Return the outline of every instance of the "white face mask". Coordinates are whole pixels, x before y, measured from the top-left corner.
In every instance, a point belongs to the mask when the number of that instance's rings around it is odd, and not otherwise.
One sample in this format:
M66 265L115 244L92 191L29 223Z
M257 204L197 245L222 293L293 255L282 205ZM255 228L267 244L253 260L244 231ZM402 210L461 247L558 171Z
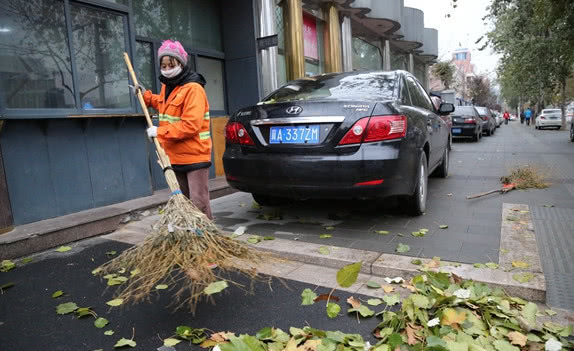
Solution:
M176 76L182 72L182 67L183 66L179 65L178 66L172 69L168 70L161 70L161 74L165 77L168 78L172 78Z

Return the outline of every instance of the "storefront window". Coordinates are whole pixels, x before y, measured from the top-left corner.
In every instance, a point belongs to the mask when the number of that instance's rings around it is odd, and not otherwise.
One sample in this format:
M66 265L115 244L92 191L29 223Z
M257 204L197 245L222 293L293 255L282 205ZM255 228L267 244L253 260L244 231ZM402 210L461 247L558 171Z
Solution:
M353 70L382 70L382 58L380 53L379 48L359 38L353 38Z
M408 68L408 55L405 53L393 47L391 47L391 70L407 70Z
M426 85L425 80L425 66L423 63L415 62L415 70L414 74L415 76L421 83L424 87Z
M325 55L324 50L324 23L319 19L304 13L303 18L304 44L305 66L305 71L307 76L317 75L325 72L325 68L324 59Z
M198 57L197 62L197 72L203 75L207 82L205 88L211 111L225 111L223 68L223 64L221 60L212 59L204 57Z
M139 0L134 2L133 6L135 17L136 34L143 37L153 38L163 40L167 39L178 40L187 46L195 48L210 49L222 51L221 32L221 26L219 13L220 8L218 0Z
M30 0L26 1L0 0L0 83L3 105L7 108L25 108L29 109L46 108L71 108L75 107L74 89L72 79L72 70L65 22L63 1L51 0Z
M126 50L124 23L124 17L113 13L73 4L71 8L72 36L76 60L78 88L80 92L80 100L82 109L86 110L106 108L130 108L130 96L128 86L128 74L123 58L123 54Z

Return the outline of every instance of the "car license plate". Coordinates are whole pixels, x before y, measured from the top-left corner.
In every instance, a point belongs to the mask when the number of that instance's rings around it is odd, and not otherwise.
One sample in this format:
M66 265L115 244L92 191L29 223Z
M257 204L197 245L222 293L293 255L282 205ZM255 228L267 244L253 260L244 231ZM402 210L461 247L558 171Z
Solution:
M452 131L453 134L461 134L462 131L461 128L453 128Z
M309 126L297 126L275 127L271 127L269 140L270 144L279 144L283 143L290 144L319 144L319 133L320 125L311 125Z

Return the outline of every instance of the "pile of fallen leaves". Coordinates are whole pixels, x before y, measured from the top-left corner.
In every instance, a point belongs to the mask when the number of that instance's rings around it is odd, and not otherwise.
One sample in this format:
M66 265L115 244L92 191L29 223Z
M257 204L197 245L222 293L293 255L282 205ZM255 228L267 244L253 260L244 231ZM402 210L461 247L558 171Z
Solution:
M536 168L529 166L524 167L520 167L512 170L510 176L503 176L500 181L505 185L513 184L515 189L543 189L548 187L548 184L545 182L543 177L540 173Z
M303 328L290 328L289 333L277 328L264 328L254 336L229 333L217 333L201 341L204 347L216 347L223 351L255 350L264 351L286 350L301 351L311 350L324 351L351 350L360 351L368 350L377 351L406 350L471 351L494 350L505 351L574 349L574 343L569 339L573 331L572 325L566 327L550 321L554 311L546 310L545 315L539 312L537 305L519 298L509 296L501 289L491 289L485 284L468 281L447 273L427 271L413 278L408 284L413 293L402 301L400 309L390 310L389 307L398 303L398 299L384 299L384 309L376 314L353 296L346 301L351 305L347 312L366 318L373 316L383 319L373 332L379 343L372 345L360 335L314 329L308 326ZM356 281L356 263L351 271L347 265L345 286ZM302 294L304 305L310 304L316 298L309 290ZM375 299L368 301L369 306L382 305L382 301ZM541 322L538 317L544 317L549 321ZM342 281L337 275L340 286Z

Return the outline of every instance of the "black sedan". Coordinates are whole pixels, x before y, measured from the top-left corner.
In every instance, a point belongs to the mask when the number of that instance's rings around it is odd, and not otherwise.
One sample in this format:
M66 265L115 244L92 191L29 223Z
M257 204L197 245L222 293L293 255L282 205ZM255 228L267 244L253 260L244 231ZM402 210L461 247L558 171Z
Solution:
M416 215L422 214L426 208L428 174L435 171L438 176L447 177L449 162L449 130L438 114L448 114L454 110L454 105L445 103L440 106L440 112L435 110L428 94L414 76L404 71L387 72L359 72L322 75L290 82L272 93L255 106L242 109L233 115L226 126L226 148L223 159L227 181L233 188L252 193L255 200L262 205L278 204L287 199L331 198L364 199L404 195L407 212Z
M474 141L479 141L482 135L483 122L476 109L472 106L456 106L454 111L451 116L452 118L452 136L455 138L463 137L470 138Z
M489 108L485 107L477 107L479 106L475 107L482 120L482 129L483 133L489 136L493 135L496 130L496 123Z

